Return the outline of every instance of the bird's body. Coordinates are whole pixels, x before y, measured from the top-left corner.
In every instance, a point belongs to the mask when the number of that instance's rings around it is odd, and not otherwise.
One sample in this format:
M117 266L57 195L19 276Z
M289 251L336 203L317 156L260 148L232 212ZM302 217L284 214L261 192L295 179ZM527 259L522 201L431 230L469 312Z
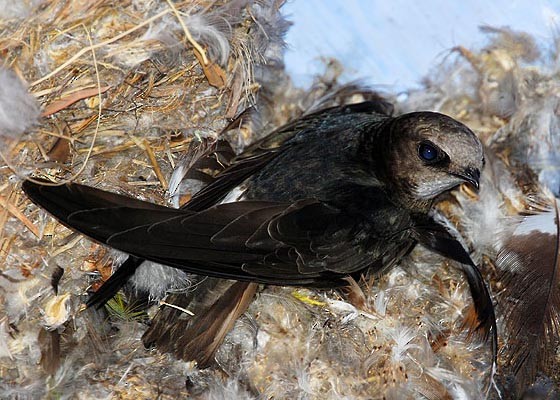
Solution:
M25 181L23 188L33 201L49 211L64 224L95 240L130 254L137 260L147 259L197 274L246 281L283 285L329 286L342 284L348 275L388 268L409 252L418 241L463 263L478 313L478 325L489 329L494 323L492 304L480 274L463 248L428 216L434 198L465 181L477 185L483 162L482 148L476 136L462 124L444 115L425 112L393 117L377 113L374 104L363 104L331 108L302 118L280 129L251 146L234 160L212 183L197 194L181 209L171 209L80 185L44 186ZM123 277L131 275L139 262L133 262ZM114 285L109 292L117 291L119 285Z
M38 186L27 182L23 187L31 198L51 212L64 223L94 239L130 254L199 274L285 285L329 285L348 275L373 266L377 269L390 266L414 245L413 233L418 220L425 219L434 197L420 198L400 189L404 184L391 173L388 161L392 160L387 141L398 144L400 131L392 137L390 128L398 119L375 113L361 105L326 110L299 120L252 146L218 177L217 181L200 192L184 208L177 210L137 201L91 188L73 184L60 187ZM464 134L474 136L467 128L440 114L424 113L411 116L415 118L428 118L430 124L444 122ZM231 191L239 193L243 201L222 203ZM475 147L476 157L473 162L482 163L480 149ZM454 178L455 186L466 178ZM415 162L421 163L416 154L412 154ZM417 171L403 171L411 176Z

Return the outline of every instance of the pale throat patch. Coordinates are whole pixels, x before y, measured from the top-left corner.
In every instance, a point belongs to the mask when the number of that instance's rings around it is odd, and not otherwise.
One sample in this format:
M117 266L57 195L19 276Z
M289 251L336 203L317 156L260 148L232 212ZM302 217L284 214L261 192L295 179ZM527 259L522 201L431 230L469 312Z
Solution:
M415 196L422 199L431 199L446 191L451 189L459 185L462 181L455 178L450 177L449 180L442 181L438 181L424 182L416 186L414 189Z

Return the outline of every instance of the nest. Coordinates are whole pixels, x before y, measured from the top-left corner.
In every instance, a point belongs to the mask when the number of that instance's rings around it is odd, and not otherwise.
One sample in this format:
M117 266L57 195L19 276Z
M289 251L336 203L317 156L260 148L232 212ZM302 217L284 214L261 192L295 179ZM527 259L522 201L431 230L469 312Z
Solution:
M175 398L191 396L197 398L481 398L490 369L489 347L468 336L461 326L471 302L465 279L443 259L419 248L389 274L350 288L348 293L270 287L263 289L216 354L217 366L205 370L144 347L140 339L153 310L135 309L120 295L104 311L82 310L88 289L92 290L110 275L115 260L104 249L60 225L28 202L19 189L20 178L32 174L58 182L73 180L166 205L170 176L192 144L206 138L215 139L230 120L251 105L257 110L250 129L235 129L227 134L237 150L268 131L308 111L333 104L363 100L377 95L358 85L339 85L336 62L306 91L293 88L282 70L282 36L288 25L279 12L282 1L126 1L116 6L110 1L82 2L56 0L30 3L2 22L0 42L4 65L22 78L43 108L41 119L28 112L30 134L2 136L5 167L0 170L0 294L0 392L2 398ZM455 49L456 56L438 67L422 88L397 105L399 111L430 109L444 112L466 123L487 142L519 164L530 163L543 183L554 182L554 147L559 133L549 129L550 140L544 142L519 127L536 126L526 119L535 109L556 116L559 97L556 72L538 70L525 64L543 65L554 58L539 58L529 37L507 30L493 30L494 42L484 50ZM531 153L524 152L518 143L530 143Z

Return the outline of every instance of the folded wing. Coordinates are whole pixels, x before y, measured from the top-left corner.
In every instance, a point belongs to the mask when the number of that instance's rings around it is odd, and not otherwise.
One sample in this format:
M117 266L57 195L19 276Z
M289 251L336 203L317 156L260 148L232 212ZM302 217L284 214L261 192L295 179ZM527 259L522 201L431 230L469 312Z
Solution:
M284 285L307 285L320 286L334 283L345 275L364 269L381 256L380 252L383 247L372 245L372 239L355 230L363 223L333 207L313 199L302 200L290 204L258 201L245 201L217 205L200 212L172 209L77 184L47 186L27 181L22 186L32 201L44 208L67 226L97 241L133 255L202 275Z

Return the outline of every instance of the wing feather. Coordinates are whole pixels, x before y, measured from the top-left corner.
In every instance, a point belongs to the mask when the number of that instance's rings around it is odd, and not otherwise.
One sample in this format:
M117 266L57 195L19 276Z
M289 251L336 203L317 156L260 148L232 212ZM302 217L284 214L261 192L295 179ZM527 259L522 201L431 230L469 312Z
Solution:
M173 209L159 206L81 185L43 186L26 181L23 188L30 193L41 193L48 201L37 200L50 212L54 209L56 217L70 227L100 242L135 256L175 267L194 273L218 277L247 280L277 284L314 284L314 279L320 285L368 267L379 254L367 250L365 246L371 244L356 238L351 227L361 223L356 218L345 214L336 208L313 199L307 199L291 203L280 203L260 201L244 201L217 205L198 213L185 209ZM68 205L68 210L62 209L61 204ZM107 198L114 206L107 207Z

